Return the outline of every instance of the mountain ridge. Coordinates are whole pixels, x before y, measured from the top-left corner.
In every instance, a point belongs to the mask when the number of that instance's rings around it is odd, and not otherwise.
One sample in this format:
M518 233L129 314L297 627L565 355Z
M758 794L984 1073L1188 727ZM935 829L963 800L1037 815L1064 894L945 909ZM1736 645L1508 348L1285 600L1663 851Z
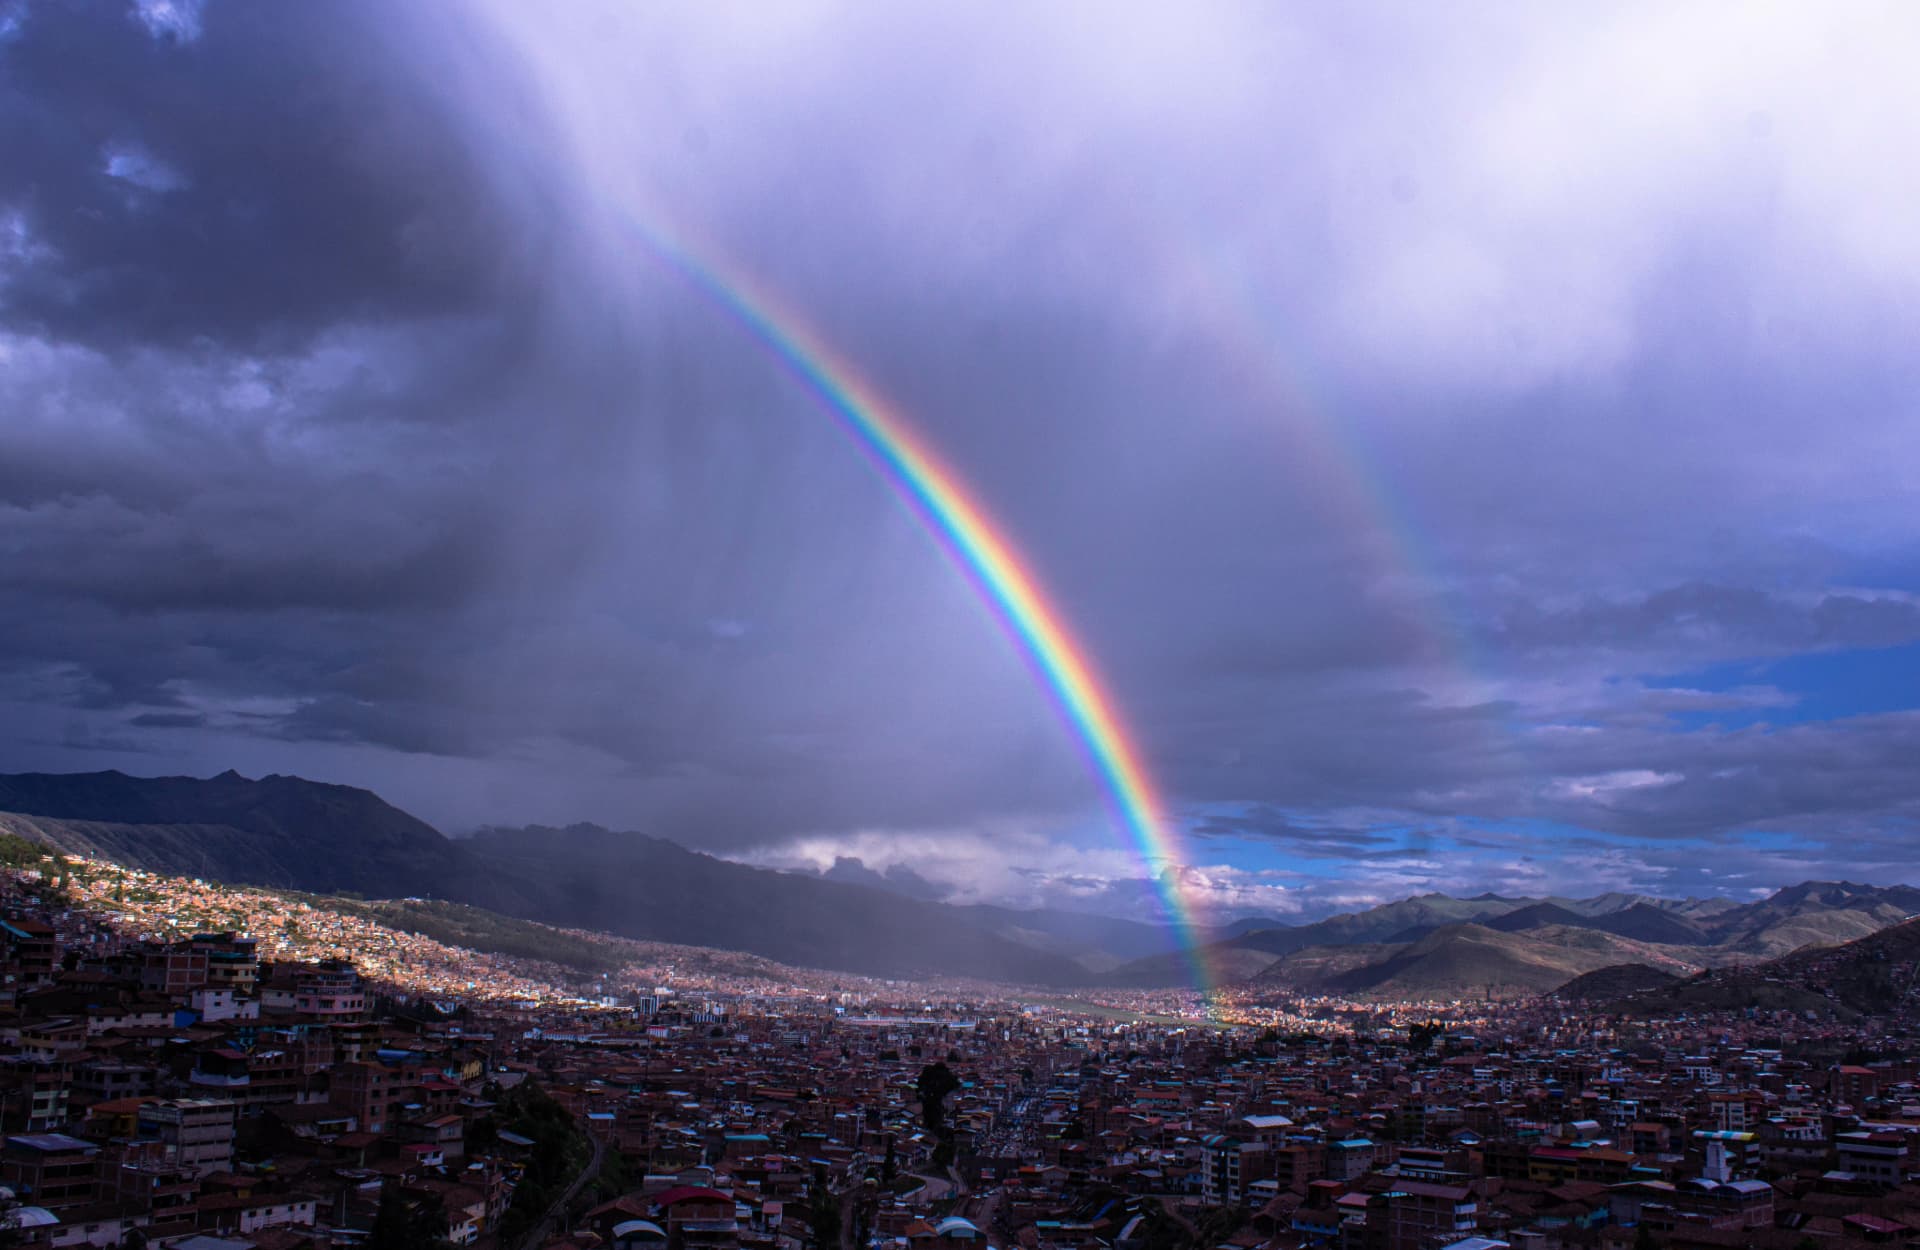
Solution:
M1920 1000L1920 915L1844 943L1800 949L1762 962L1708 971L1613 1002L1609 1009L1645 1016L1708 1010L1755 1010L1826 1011L1845 1020L1874 1014ZM1818 885L1851 883L1806 883Z
M739 950L792 964L886 976L953 976L1059 986L1179 986L1189 983L1192 962L1163 926L1075 911L1039 911L929 900L932 884L898 864L882 874L849 860L824 873L775 871L720 859L656 835L618 832L587 824L484 830L456 840L364 789L282 775L142 778L110 770L89 774L0 773L0 828L75 853L179 875L322 894L439 899L526 920L596 928L617 936ZM1253 916L1211 928L1201 953L1220 979L1346 993L1426 993L1473 982L1545 990L1607 963L1645 963L1677 971L1770 959L1803 947L1827 947L1871 934L1920 912L1920 887L1808 881L1745 903L1722 899L1672 899L1618 892L1582 899L1505 896L1489 891L1464 899L1433 892L1300 924Z
M886 976L941 975L1067 986L1085 983L1092 974L1072 958L1014 940L959 907L911 901L889 892L729 863L656 837L575 826L455 840L363 789L275 775L251 781L230 771L211 778L138 778L113 770L96 774L0 774L0 829L73 853L177 875L312 893L443 899L538 922L589 926L619 936L741 950L790 963Z
M1920 889L1904 885L1878 886L1808 880L1749 903L1708 904L1706 900L1662 900L1620 892L1587 900L1513 898L1487 893L1465 899L1428 894L1281 930L1261 930L1208 944L1202 956L1210 963L1257 982L1271 970L1267 983L1299 982L1295 965L1283 962L1303 952L1369 946L1379 961L1401 960L1404 950L1463 923L1524 937L1564 950L1591 948L1591 941L1576 934L1605 934L1621 941L1616 962L1648 962L1678 972L1756 962L1808 946L1825 947L1868 935L1920 911ZM1486 963L1487 976L1506 975L1543 993L1585 969L1534 949L1519 957L1510 942ZM1117 967L1109 978L1117 984L1141 988L1179 984L1186 973L1184 960L1161 955ZM1450 971L1410 981L1389 969L1380 977L1412 992L1434 992L1458 981ZM1316 990L1345 993L1364 986L1350 955L1331 961L1343 965L1348 979L1332 983L1308 978ZM1456 952L1433 966L1440 968L1465 952ZM1329 962L1316 954L1305 967ZM1565 967L1568 973L1553 980L1554 968Z

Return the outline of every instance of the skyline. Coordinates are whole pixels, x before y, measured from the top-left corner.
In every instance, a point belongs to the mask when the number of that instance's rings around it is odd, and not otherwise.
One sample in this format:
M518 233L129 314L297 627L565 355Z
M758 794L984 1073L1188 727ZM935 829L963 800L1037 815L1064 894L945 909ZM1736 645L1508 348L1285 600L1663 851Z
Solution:
M961 8L782 7L750 27L715 14L345 6L320 13L153 3L0 11L0 441L0 771L288 772L368 787L446 828L591 819L765 865L901 865L969 900L1136 904L1141 867L1049 701L967 583L816 404L705 301L620 238L622 221L685 222L866 377L1006 531L1096 665L1188 845L1186 888L1200 909L1302 916L1418 892L1741 894L1817 876L1909 881L1920 656L1912 353L1920 235L1908 220L1920 104L1884 33L1902 9L1756 10L1733 32L1706 10L1552 15L1488 6L1451 21L1380 6L1324 15L1244 9L1115 25L1068 8L999 26Z

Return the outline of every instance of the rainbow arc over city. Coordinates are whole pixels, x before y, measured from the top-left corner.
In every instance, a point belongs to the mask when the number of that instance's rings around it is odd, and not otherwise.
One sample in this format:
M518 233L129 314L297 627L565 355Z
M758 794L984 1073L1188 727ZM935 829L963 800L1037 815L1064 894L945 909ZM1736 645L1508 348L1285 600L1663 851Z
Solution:
M722 266L711 249L696 250L656 227L631 219L626 223L651 254L703 295L773 358L838 422L943 547L1011 637L1081 747L1116 816L1156 884L1167 921L1188 964L1192 983L1210 1005L1217 985L1184 883L1182 847L1136 742L1100 678L1090 656L1011 539L912 424L796 313L744 272Z

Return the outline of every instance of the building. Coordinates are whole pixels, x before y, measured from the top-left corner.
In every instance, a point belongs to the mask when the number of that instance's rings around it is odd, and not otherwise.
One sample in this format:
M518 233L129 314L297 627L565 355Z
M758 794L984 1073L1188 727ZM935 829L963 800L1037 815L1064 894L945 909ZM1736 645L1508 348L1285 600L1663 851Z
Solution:
M290 1013L307 1022L348 1023L360 1020L366 1011L367 999L358 972L351 963L341 960L327 960L309 964L274 964L260 987L260 999L263 1012Z
M659 1194L655 1201L665 1220L669 1250L733 1250L739 1240L732 1196L710 1188L698 1186L677 1186Z
M191 941L171 943L145 943L140 949L140 982L143 990L182 1000L193 990L208 983L208 951Z
M1339 1181L1352 1180L1373 1169L1376 1155L1374 1143L1367 1138L1348 1138L1327 1143L1325 1150L1325 1174L1328 1179Z
M22 1055L0 1057L0 1117L9 1128L24 1128L29 1132L51 1131L68 1121L72 1078L70 1066L63 1060Z
M49 981L58 958L58 941L54 930L43 922L31 919L17 918L0 920L0 946L5 946L4 962L16 986L31 986L44 984Z
M192 945L207 954L206 984L240 995L251 994L257 985L258 973L257 940L230 932L195 934L191 939Z
M1907 1163L1907 1136L1897 1131L1859 1130L1835 1134L1834 1142L1838 1170L1873 1184L1891 1187L1900 1183L1904 1177Z
M1267 1177L1268 1150L1265 1144L1224 1135L1209 1135L1202 1142L1201 1194L1203 1201L1213 1205L1239 1205L1245 1203L1250 1183Z
M1477 1227L1479 1204L1471 1189L1462 1185L1446 1185L1403 1181L1387 1193L1386 1216L1389 1250L1422 1250L1470 1235Z
M172 1099L143 1104L137 1117L140 1137L158 1141L162 1158L167 1164L191 1169L202 1176L229 1169L232 1165L235 1130L235 1105L229 1102L206 1099Z
M100 1146L57 1132L22 1134L8 1137L0 1154L0 1180L30 1204L55 1211L86 1205L94 1200L96 1187L96 1161Z

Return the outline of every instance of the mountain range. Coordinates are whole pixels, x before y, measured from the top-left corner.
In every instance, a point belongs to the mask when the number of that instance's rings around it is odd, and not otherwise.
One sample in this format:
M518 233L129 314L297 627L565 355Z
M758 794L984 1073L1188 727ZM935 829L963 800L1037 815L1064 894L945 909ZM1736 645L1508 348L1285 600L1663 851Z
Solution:
M936 901L937 888L900 865L881 873L845 859L823 874L754 868L693 851L667 839L583 825L486 830L453 839L365 790L289 777L144 778L106 773L0 775L0 828L66 851L160 872L348 897L440 899L517 917L642 939L744 951L796 965L898 977L941 975L1054 986L1171 987L1187 983L1191 964L1162 927L1112 917ZM1202 952L1217 978L1275 993L1409 998L1550 991L1577 975L1629 963L1680 975L1858 939L1920 912L1920 888L1811 881L1747 904L1614 893L1582 899L1427 894L1298 926L1256 916L1214 929Z
M1760 962L1706 970L1687 978L1674 978L1637 965L1626 965L1587 974L1554 991L1559 998L1590 1002L1607 1011L1646 1016L1661 1016L1700 1011L1808 1011L1848 1018L1886 1013L1920 999L1920 917L1914 917L1838 945L1812 945ZM1806 906L1806 895L1827 895L1829 883L1810 883L1814 888L1796 887L1784 892L1798 896L1788 906Z
M1669 899L1615 892L1587 899L1424 895L1300 926L1263 928L1211 943L1203 954L1220 978L1298 993L1390 998L1456 997L1468 992L1540 993L1555 989L1574 976L1619 964L1637 963L1674 975L1771 958L1805 947L1830 946L1860 938L1920 912L1920 888L1808 881L1744 905L1727 900ZM1125 964L1109 975L1118 983L1144 987L1180 984L1187 974L1184 958L1161 955Z

